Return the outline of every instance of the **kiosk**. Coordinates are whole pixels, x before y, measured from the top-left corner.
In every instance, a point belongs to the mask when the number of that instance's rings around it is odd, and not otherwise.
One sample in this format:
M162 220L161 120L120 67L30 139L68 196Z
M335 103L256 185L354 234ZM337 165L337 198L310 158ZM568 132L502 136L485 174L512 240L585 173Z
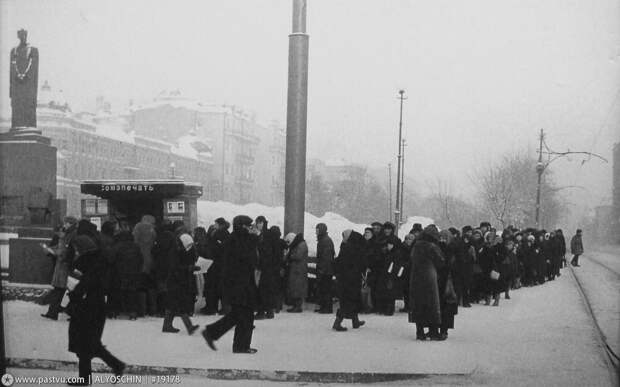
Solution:
M203 188L200 184L186 182L176 179L168 180L108 180L84 181L81 185L81 193L94 196L95 198L81 199L81 215L100 227L106 220L126 221L132 226L139 222L143 215L153 215L159 224L162 220L168 220L172 222L179 220L184 222L186 226L193 228L197 226L197 199L203 195Z

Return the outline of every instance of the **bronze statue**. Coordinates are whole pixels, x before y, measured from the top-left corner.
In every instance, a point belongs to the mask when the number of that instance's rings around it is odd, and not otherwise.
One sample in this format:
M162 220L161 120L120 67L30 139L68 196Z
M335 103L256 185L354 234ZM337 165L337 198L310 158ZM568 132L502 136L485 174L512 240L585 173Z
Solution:
M10 93L12 113L12 129L25 128L36 128L36 116L38 81L38 49L27 44L27 31L21 28L17 33L20 44L16 47L12 48L10 55Z

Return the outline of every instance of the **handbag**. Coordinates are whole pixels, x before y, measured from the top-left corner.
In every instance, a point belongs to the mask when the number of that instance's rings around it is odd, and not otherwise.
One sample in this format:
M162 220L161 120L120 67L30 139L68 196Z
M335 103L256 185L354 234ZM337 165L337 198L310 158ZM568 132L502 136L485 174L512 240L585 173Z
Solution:
M490 278L493 280L498 280L500 277L500 273L494 270L493 269L490 273Z

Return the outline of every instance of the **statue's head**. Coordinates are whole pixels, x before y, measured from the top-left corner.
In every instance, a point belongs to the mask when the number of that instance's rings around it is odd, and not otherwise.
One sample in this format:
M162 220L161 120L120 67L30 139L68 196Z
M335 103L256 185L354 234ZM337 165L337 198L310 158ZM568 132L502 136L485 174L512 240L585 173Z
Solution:
M27 39L28 32L24 29L21 29L17 31L17 36L21 43L24 44L26 43Z

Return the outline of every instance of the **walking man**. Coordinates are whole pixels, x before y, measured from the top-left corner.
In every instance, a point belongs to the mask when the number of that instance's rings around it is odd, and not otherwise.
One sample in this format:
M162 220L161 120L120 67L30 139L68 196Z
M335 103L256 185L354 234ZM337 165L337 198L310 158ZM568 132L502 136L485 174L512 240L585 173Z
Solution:
M582 232L581 228L576 230L576 235L572 237L571 242L571 254L573 254L573 259L572 257L571 263L575 268L580 266L578 262L579 256L584 253L584 249L582 239Z
M255 354L257 350L250 347L251 343L254 320L254 309L258 292L256 282L255 270L258 257L257 252L257 237L250 233L252 219L244 214L233 218L233 232L225 242L223 249L223 288L225 301L231 306L231 310L223 317L214 323L206 326L202 334L209 347L216 350L214 342L235 326L233 344L233 353Z

